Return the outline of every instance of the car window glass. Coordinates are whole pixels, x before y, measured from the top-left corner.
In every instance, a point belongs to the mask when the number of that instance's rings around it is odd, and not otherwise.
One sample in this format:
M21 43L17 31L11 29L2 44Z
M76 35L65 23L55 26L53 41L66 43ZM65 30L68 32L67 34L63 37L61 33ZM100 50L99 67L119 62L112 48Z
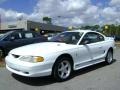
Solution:
M98 41L98 37L97 34L91 33L89 35L88 33L88 38L92 44L93 43L94 43Z
M99 41L104 41L104 37L101 35L99 35Z
M104 37L101 35L97 33L91 32L89 33L88 33L84 36L82 41L81 42L82 44L85 40L89 40L89 43L93 43L97 42L104 41Z
M11 34L9 38L12 39L20 39L20 37L18 33L14 33L12 34Z
M40 34L36 32L31 32L33 33L33 37L37 37L41 35Z
M77 44L77 43L81 37L83 33L77 32L65 32L63 33L62 33L52 37L52 38L48 40L51 42L61 42L69 44Z
M25 33L25 38L33 38L33 34L31 33Z

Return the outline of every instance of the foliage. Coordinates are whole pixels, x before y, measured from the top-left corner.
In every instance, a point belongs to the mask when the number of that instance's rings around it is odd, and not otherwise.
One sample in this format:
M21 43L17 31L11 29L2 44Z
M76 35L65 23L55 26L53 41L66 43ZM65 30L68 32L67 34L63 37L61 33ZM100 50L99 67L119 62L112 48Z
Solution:
M89 29L90 30L99 31L100 26L99 25L95 25L91 26L89 25L85 25L87 26L81 26L80 30L81 29L85 29L85 30Z
M47 23L47 24L51 24L52 22L52 18L48 17L43 17L43 21Z
M4 59L0 58L0 67L5 67L5 64Z
M103 33L108 36L120 36L120 25L117 25L111 24L109 25L105 25L101 26L97 25L89 26L91 25L81 26L80 29L84 29L87 30L88 29L98 31ZM107 26L107 28L105 27Z
M101 28L104 30L102 30L104 34L106 34L108 36L120 36L120 25L116 25L112 24L111 25L107 25L108 27L108 29L105 29L105 25Z

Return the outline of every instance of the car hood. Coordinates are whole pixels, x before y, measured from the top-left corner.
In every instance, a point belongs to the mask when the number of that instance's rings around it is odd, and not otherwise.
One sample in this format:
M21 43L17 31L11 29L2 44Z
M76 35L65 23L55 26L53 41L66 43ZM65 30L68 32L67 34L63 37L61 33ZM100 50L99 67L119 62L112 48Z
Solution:
M63 43L51 42L43 42L45 43L40 43L32 44L24 46L14 49L10 51L11 54L22 55L30 55L34 56L45 55L49 55L49 53L56 53L61 51L68 50L74 48L75 48L76 45L72 45Z

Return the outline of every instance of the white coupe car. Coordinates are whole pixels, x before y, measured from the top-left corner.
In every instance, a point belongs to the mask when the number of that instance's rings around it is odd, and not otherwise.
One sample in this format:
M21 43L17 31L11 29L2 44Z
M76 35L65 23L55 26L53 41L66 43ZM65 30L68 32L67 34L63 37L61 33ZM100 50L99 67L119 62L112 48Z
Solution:
M23 76L31 77L35 77L44 76L53 75L55 79L56 79L59 81L63 81L69 78L73 70L77 70L91 65L105 61L106 63L111 64L113 60L113 51L115 43L114 44L114 39L109 37L106 37L102 34L101 33L89 30L75 30L73 31L67 31L59 34L50 39L49 42L38 43L24 46L11 50L6 58L5 57L6 63L6 68L13 73Z

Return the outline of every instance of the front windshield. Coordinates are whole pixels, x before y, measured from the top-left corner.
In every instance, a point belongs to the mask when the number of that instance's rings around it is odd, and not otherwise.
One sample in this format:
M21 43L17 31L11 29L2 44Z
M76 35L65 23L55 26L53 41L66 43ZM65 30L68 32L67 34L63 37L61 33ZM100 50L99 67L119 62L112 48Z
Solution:
M6 34L0 34L0 37L4 36Z
M6 35L4 34L0 34L0 40Z
M10 31L2 34L0 34L0 40L2 40L11 33L14 31Z
M48 41L53 42L62 42L68 44L77 44L77 43L81 37L83 33L79 32L65 32L61 33L53 37Z

